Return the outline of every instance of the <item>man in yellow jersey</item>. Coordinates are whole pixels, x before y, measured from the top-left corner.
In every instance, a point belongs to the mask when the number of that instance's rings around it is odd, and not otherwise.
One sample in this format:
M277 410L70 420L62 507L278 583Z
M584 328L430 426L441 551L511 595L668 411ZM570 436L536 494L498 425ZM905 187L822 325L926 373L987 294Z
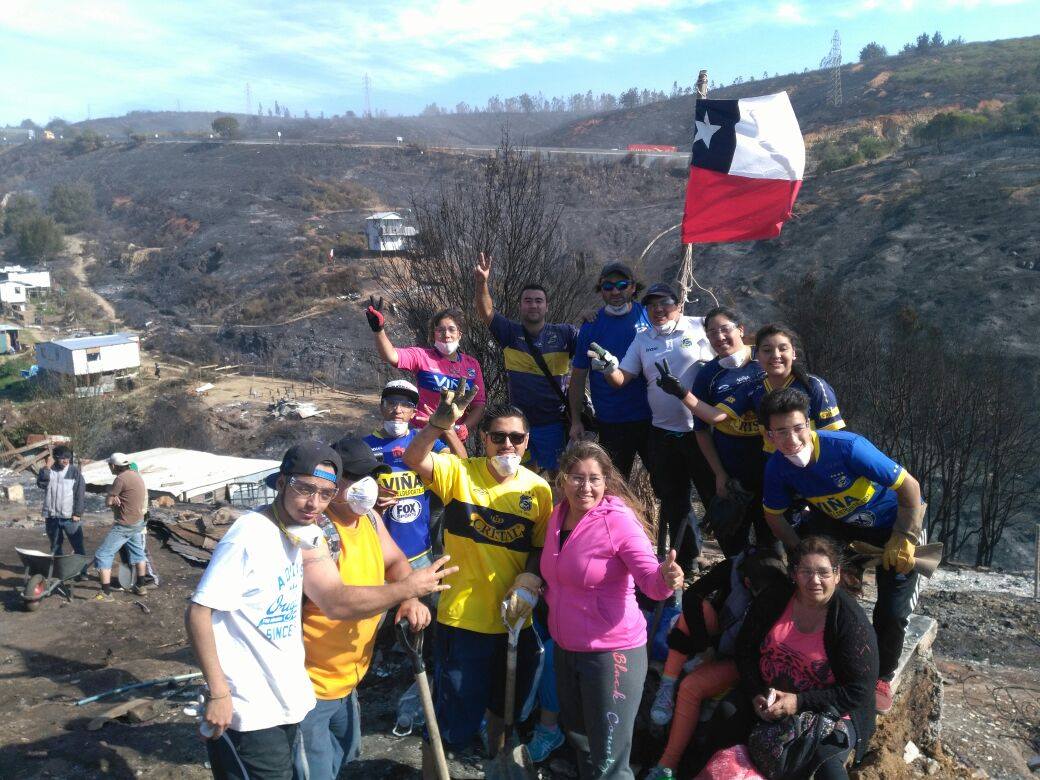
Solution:
M294 777L312 780L334 780L342 765L356 759L361 741L359 702L356 689L370 666L375 646L375 637L382 615L378 614L354 622L328 619L312 601L303 600L303 635L307 670L318 702L300 724L301 740L294 762ZM348 435L332 445L344 463L336 493L320 523L343 584L376 586L406 578L412 571L407 559L390 535L374 508L378 494L377 477L390 471L390 467L379 462L363 439ZM416 632L430 623L430 610L414 597L399 604L395 620L407 618Z
M523 412L513 406L488 408L479 426L486 457L459 458L452 454L431 452L440 431L449 429L462 414L475 393L471 388L459 393L443 390L440 405L404 453L404 460L442 500L445 506L444 549L459 566L459 572L444 579L452 588L440 594L434 652L434 689L436 717L446 749L455 752L465 750L478 732L482 717L487 717L489 752L494 755L502 748L507 635L502 616L503 602L508 600L511 619L530 612L530 606L515 612L518 604L533 605L542 583L537 571L549 516L552 510L552 494L548 482L519 464L528 443L529 427ZM537 681L541 650L529 618L519 636L516 696L517 712L523 711ZM423 744L423 777L435 777L431 751Z

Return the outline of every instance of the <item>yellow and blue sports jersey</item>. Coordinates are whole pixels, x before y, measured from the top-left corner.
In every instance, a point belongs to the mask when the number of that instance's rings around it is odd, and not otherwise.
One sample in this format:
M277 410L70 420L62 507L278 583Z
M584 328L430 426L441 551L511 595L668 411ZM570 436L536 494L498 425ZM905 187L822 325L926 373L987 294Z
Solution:
M753 356L744 366L737 368L726 368L720 365L718 357L710 361L698 372L691 389L698 399L719 409L728 415L725 420L712 426L695 416L693 430L706 430L712 428L715 447L723 466L730 475L740 478L742 482L752 481L744 487L758 484L761 477L760 433L755 406L749 406L746 401L751 387L761 383L765 373Z
M522 410L531 425L545 425L561 422L564 418L564 409L559 394L555 391L531 354L524 336L523 326L496 313L489 326L492 335L503 349L503 360L508 379L510 402ZM565 393L570 370L570 361L575 352L577 329L571 324L547 323L537 337L530 340L541 353L550 372L561 391Z
M522 466L514 476L499 483L491 473L485 457L460 459L450 453L432 454L434 465L430 486L444 502L444 552L452 557L449 565L459 567L459 571L443 580L452 587L440 593L437 616L440 623L486 634L506 633L501 617L500 604L516 576L524 570L530 553L544 546L547 522L553 507L551 488L545 480Z
M857 434L841 431L817 431L812 433L813 459L804 469L792 463L780 452L772 453L766 464L763 493L763 505L767 512L778 514L785 512L797 497L806 500L818 511L845 524L866 527L889 528L895 523L897 511L897 497L895 491L905 479L906 471L876 448L869 440Z
M841 415L834 390L824 379L812 374L808 374L808 386L799 380L792 374L780 387L773 387L765 376L748 389L748 394L741 404L740 408L755 411L766 395L771 391L792 387L805 393L810 400L809 421L814 430L840 430L847 426ZM766 435L764 425L761 429L763 453L767 456L775 451L775 447Z

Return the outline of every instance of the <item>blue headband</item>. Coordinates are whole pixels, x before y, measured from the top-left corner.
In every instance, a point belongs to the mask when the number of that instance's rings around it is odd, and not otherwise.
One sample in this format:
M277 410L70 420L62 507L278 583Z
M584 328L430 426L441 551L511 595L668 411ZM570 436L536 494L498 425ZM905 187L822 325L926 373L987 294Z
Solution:
M313 476L335 482L337 481L337 477L335 473L323 470L319 468L315 468L313 472Z

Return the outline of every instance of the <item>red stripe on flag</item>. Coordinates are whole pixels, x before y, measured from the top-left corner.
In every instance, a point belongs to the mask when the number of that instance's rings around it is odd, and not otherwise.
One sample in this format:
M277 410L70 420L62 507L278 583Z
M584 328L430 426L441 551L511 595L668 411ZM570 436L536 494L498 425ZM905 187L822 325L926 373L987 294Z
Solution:
M682 242L688 243L733 242L771 238L779 235L784 221L788 219L802 182L798 180L763 179L742 177L691 166L682 225Z

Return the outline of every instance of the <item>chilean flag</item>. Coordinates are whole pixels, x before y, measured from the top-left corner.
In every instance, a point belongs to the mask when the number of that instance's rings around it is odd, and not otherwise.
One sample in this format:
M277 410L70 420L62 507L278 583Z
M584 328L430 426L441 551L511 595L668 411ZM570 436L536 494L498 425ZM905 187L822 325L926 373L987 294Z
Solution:
M683 243L735 242L769 238L779 235L784 221L789 218L803 178L806 151L800 128L787 94L783 93L736 100L697 99L695 111L695 133L682 227Z

